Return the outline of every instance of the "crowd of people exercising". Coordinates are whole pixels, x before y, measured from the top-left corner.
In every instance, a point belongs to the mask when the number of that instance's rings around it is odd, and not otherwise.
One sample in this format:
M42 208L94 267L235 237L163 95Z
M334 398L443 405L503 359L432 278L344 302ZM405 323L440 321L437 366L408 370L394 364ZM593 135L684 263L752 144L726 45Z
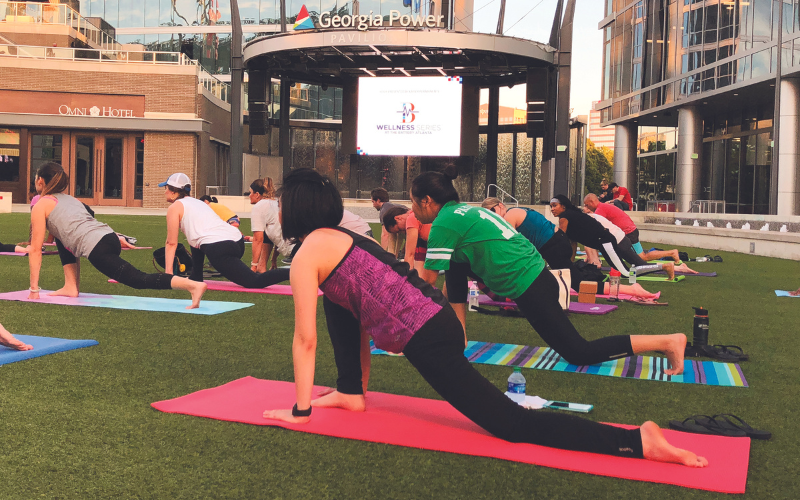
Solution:
M277 192L271 180L257 180L251 184L253 258L250 267L242 261L246 245L236 215L213 206L215 201L192 198L189 176L177 172L161 183L167 203L166 273L144 274L120 257L120 241L112 229L92 216L81 202L65 193L70 180L59 164L49 163L39 168L34 184L41 197L31 210L30 275L29 299L40 299L39 281L45 233L53 234L65 275L65 286L51 294L75 297L79 294L81 256L110 278L137 289L181 289L191 294L191 307L199 307L206 288L202 274L205 258L220 275L246 288L263 288L289 279L295 307L293 357L297 404L291 409L265 411L263 417L297 423L309 422L313 407L336 407L365 412L370 368L369 338L378 348L403 355L446 401L482 428L502 439L565 449L675 463L704 468L708 460L669 444L655 423L647 422L635 429L624 429L561 413L529 410L512 401L476 370L464 356L468 279L474 277L495 293L514 300L534 331L569 363L587 365L653 351L664 352L671 366L665 373L682 374L685 335L616 335L588 341L577 331L558 302L558 284L547 268L573 267L574 241L598 250L614 268L627 273L628 264L648 266L630 237L633 230L618 239L594 218L573 206L563 195L551 201L551 212L560 218L558 227L533 210L506 207L497 199L487 199L482 208L462 203L452 181L457 177L455 167L419 175L411 183L411 208L390 205L382 214L382 241L387 242L389 234L406 233L405 263L397 259L399 244L389 253L374 239L367 223L344 208L340 192L330 180L312 169L293 169ZM313 393L317 335L318 289L323 292L322 303L338 372L336 388L315 399ZM190 277L173 276L172 265L181 232L190 246L193 264ZM31 348L0 327L0 344L19 349ZM267 262L272 252L292 264L288 269ZM441 271L445 276L444 292L435 287ZM633 295L649 294L639 286L626 290ZM672 277L673 262L662 268Z

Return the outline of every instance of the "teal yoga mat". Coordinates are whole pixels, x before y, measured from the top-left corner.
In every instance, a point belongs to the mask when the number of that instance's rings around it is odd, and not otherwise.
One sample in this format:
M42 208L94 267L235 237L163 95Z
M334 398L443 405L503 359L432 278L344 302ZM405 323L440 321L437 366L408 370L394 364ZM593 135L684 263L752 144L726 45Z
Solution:
M775 290L775 293L777 297L785 297L800 298L800 296L792 296L789 291L779 290Z
M92 346L99 343L95 340L75 340L27 335L14 335L17 339L33 346L33 349L28 351L18 351L4 346L0 346L0 366L3 365L50 354Z
M516 366L534 369L591 374L623 378L730 387L749 387L739 364L707 361L684 360L684 373L680 375L668 375L663 372L669 367L666 358L643 356L633 356L586 366L573 365L567 362L551 348L534 347L519 345L469 341L464 355L473 363L506 366ZM378 349L371 345L372 355L398 355Z
M8 300L43 304L94 307L129 310L178 313L200 315L215 315L254 306L250 303L229 302L202 300L198 309L185 309L192 302L188 299L174 299L147 297L82 293L76 298L47 296L47 290L42 290L38 300L28 300L28 290L0 294L0 300Z

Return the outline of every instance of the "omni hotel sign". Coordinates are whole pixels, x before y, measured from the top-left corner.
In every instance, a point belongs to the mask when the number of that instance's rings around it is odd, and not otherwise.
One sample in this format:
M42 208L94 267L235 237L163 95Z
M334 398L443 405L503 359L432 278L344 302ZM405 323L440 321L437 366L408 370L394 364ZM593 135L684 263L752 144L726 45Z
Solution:
M0 90L0 113L18 113L42 115L56 115L68 117L109 118L144 118L145 101L144 96L138 95L123 95L34 91Z

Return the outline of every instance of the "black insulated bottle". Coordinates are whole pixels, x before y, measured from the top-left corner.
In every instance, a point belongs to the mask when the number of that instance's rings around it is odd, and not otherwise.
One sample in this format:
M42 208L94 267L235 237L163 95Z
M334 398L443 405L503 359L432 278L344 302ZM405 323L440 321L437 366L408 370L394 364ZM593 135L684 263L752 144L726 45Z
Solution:
M693 346L697 347L708 345L709 327L709 318L708 311L702 307L693 307L695 312L693 330Z

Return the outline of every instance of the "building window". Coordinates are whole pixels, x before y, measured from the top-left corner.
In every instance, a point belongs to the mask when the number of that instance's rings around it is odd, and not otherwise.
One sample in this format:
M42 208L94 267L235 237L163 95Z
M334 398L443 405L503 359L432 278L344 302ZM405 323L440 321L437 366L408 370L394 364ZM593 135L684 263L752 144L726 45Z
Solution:
M134 180L134 199L139 200L143 200L143 190L144 184L143 180L144 176L144 137L135 137L135 157Z
M63 165L62 160L62 135L58 134L32 134L31 139L31 162L30 169L31 175L29 188L31 193L35 192L35 188L34 184L36 173L41 165L52 161Z

